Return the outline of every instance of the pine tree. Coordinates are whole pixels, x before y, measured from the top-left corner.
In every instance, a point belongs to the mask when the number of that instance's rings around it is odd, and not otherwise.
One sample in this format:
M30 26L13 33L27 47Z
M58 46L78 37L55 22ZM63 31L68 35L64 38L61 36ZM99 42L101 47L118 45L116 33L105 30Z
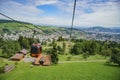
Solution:
M64 41L62 46L63 48L63 52L65 55L66 46L65 42Z
M52 62L53 64L57 64L59 59L58 58L57 49L56 44L54 44L51 52L51 56Z

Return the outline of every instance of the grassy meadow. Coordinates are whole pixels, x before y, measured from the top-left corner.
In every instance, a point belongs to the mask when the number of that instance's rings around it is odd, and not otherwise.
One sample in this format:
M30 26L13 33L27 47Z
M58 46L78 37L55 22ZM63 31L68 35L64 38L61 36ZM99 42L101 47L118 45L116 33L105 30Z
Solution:
M22 62L24 61L17 62L17 65L15 69L10 72L4 74L0 74L0 80L120 80L120 67L119 67L116 65L106 65L106 62L104 61L108 60L109 57L106 58L102 56L98 55L90 56L86 59L84 59L82 55L73 55L67 54L69 55L59 55L59 63L57 65L47 66L34 66L30 64L32 63ZM5 65L5 63L9 64L13 64L16 63L12 61L8 61L8 59L6 59L2 58L0 62L0 65ZM62 42L58 42L59 45L62 46ZM48 48L48 46L44 46L44 48ZM67 53L70 51L66 50L66 54ZM67 46L69 45L66 42ZM68 46L67 48L69 48ZM98 60L100 61L97 61Z
M80 62L74 63L76 62L72 63L59 63L58 65L46 66L32 66L31 63L18 62L18 63L16 67L13 71L3 74L0 74L0 80L120 80L120 67L116 66L116 65L114 66L106 65L105 62Z

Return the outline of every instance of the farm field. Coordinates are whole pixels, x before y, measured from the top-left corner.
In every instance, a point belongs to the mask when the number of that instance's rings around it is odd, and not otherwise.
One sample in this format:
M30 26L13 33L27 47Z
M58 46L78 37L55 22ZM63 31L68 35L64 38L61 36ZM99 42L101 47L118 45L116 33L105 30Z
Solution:
M0 74L0 80L120 80L120 67L116 66L116 65L114 66L106 65L105 62L79 62L75 63L77 62L69 63L60 63L56 65L48 66L31 66L31 63L19 62L18 63L16 67L13 71L3 74Z

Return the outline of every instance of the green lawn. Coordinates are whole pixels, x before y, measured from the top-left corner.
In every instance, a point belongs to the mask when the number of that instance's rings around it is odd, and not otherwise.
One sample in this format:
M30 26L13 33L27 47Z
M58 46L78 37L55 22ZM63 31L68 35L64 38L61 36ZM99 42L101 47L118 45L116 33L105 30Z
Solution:
M0 76L0 80L120 80L120 67L114 66L110 66L104 64L106 63L102 62L86 62L80 63L82 62L76 63L72 63L60 64L52 66L32 66L32 68L30 63L26 63L20 62L16 65L18 66L12 71L8 73L2 74Z

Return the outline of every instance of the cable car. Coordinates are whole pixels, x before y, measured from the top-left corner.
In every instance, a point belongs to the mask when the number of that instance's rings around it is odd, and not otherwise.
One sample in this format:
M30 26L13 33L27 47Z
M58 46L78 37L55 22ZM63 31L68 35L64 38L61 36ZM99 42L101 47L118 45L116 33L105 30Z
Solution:
M42 48L41 44L37 43L39 44L34 44L31 46L31 50L30 55L33 57L38 57L41 53L42 55Z
M39 62L42 57L43 57L42 54L42 48L41 44L34 44L31 46L31 50L30 54L32 57L36 57L36 59L34 63L35 65L39 65L40 63Z

